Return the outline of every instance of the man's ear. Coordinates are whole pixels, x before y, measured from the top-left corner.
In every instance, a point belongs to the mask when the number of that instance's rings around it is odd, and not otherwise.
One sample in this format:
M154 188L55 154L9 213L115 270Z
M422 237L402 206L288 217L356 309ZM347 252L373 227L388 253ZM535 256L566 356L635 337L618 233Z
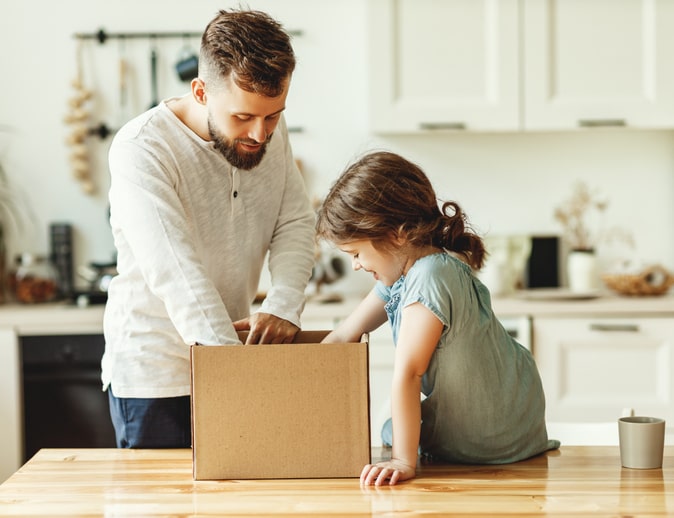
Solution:
M192 94L195 100L202 105L206 105L206 100L207 94L206 94L204 81L199 78L194 78L191 82L191 88Z

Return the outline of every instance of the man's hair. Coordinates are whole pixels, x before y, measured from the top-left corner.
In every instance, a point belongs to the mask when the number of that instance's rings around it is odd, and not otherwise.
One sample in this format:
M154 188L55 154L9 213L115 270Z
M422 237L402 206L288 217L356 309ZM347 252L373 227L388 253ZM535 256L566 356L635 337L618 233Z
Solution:
M238 87L249 92L258 93L268 97L276 97L282 93L286 85L286 81L294 70L296 62L289 36L278 22L265 13L259 11L231 9L233 10L220 10L216 17L208 24L202 36L199 63L199 76L207 86L219 88L229 76Z

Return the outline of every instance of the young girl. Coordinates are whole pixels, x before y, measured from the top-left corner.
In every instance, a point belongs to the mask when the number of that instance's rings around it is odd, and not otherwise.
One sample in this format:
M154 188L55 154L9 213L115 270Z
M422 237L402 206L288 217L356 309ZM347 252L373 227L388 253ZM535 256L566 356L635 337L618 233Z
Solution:
M353 341L389 320L396 348L392 392L392 460L365 466L360 479L362 485L392 484L415 477L418 452L449 462L483 464L512 463L558 447L560 442L548 439L544 418L545 402L540 378L532 355L506 332L493 313L489 291L474 275L473 270L480 270L486 254L482 240L467 227L465 215L455 202L444 202L440 208L432 184L420 168L392 152L374 152L349 167L334 184L320 208L317 223L318 236L332 242L352 257L352 267L372 274L377 283L352 314L323 340L327 342ZM381 436L387 442L386 425ZM420 392L427 398L420 403Z

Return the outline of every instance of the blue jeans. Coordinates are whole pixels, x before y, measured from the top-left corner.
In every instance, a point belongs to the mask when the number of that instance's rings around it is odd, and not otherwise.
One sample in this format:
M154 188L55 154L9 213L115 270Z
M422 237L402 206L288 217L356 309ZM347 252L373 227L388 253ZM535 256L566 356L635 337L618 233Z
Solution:
M186 396L167 398L119 398L113 395L112 387L108 387L110 413L115 431L117 448L191 448L191 418L190 397Z

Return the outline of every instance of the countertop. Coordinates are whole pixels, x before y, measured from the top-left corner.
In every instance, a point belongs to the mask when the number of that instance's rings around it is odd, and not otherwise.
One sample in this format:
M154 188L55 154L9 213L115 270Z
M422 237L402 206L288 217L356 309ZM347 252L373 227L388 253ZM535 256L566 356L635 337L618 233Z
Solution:
M63 302L52 302L39 304L23 304L13 303L0 305L0 328L11 328L19 335L59 334L80 333L85 334L102 332L103 322L104 305L94 305L86 307L81 307Z
M666 446L663 469L632 470L621 467L618 448L614 446L594 447L575 446L562 448L519 463L497 466L419 465L417 478L394 487L360 488L357 479L255 480L193 481L191 450L43 449L0 486L0 515L84 517L89 516L226 516L230 515L341 516L412 515L493 516L664 516L674 512L674 447ZM388 450L376 448L372 458L385 458Z
M634 317L643 316L674 316L674 296L670 295L658 296L619 296L609 292L600 291L593 295L585 294L576 294L563 290L555 290L541 289L516 292L510 296L504 297L493 297L492 306L497 316L517 316L528 315L534 317L611 316L630 316Z
M492 307L498 317L519 317L523 316L538 317L608 316L622 317L674 316L674 295L634 297L628 296L619 296L607 291L600 291L590 294L575 294L563 289L536 289L518 291L506 296L492 297ZM364 295L349 294L339 303L322 303L309 298L304 314L318 317L345 316L355 308Z
M630 297L617 296L610 293L600 293L597 297L574 296L562 290L556 291L546 290L542 291L522 291L506 297L494 297L491 302L498 317L513 317L526 316L537 317L594 316L632 317L647 316L674 316L674 296ZM95 305L81 308L71 304L57 302L31 305L13 304L0 304L0 328L6 327L13 328L18 335L102 332L104 305ZM357 305L364 295L350 294L342 298L341 302L323 302L309 297L303 315L303 320L327 320L345 318Z

